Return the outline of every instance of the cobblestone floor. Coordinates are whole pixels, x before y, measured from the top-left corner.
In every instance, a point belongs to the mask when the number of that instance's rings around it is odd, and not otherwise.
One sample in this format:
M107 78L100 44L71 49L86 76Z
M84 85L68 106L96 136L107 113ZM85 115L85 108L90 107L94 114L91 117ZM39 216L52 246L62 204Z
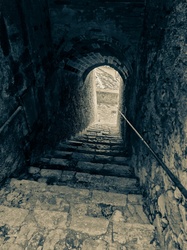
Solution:
M142 209L142 199L141 195L126 195L95 190L91 191L84 189L76 189L64 186L48 185L44 183L40 183L33 181L11 179L10 183L5 186L0 192L0 249L5 250L21 250L25 249L30 250L61 250L73 249L88 250L130 250L134 249L139 250L146 250L157 249L150 242L154 243L154 228L149 223Z

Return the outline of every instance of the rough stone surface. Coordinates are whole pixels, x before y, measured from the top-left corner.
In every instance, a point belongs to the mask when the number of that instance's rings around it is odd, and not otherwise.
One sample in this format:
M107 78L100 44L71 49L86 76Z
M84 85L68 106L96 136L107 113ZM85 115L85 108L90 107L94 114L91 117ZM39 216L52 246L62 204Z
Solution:
M15 171L20 171L26 160L31 139L28 134L34 133L37 127L37 122L42 121L41 113L43 112L44 98L43 92L45 88L45 83L46 71L49 60L49 55L51 48L50 30L46 29L46 25L41 25L41 21L47 24L49 21L49 15L43 8L46 2L45 0L38 2L30 2L25 3L13 1L12 3L5 1L0 2L1 8L0 27L2 35L0 39L0 59L1 63L0 72L0 89L1 93L0 98L0 115L1 119L0 124L0 142L1 154L0 159L1 163L0 172L0 182L10 175ZM34 25L31 21L35 20Z
M151 229L152 227L151 225L149 229L147 226L146 226L138 224L130 224L118 221L119 222L114 222L113 229L114 241L124 245L129 248L132 247L135 249L145 249L149 250L150 249L154 249L153 245L151 248L150 243L150 238L153 237Z
M154 228L147 222L142 222L145 216L142 212L139 216L136 212L140 205L134 204L134 200L140 200L139 196L133 195L134 198L132 203L127 201L127 195L113 193L101 191L91 191L87 189L76 189L65 186L48 185L34 181L19 180L13 179L3 187L0 192L0 249L16 249L20 250L29 249L76 249L85 250L96 249L100 250L107 249L137 249L141 250L148 249L158 249L149 241L154 241ZM126 210L128 207L130 211L128 216ZM135 225L133 221L138 221Z
M139 61L138 61L137 84L133 85L133 89L127 91L128 100L133 100L127 109L127 115L133 124L172 172L187 190L186 168L187 164L186 157L187 128L186 123L187 106L186 69L186 17L187 3L184 1L165 1L161 4L156 1L147 1L147 10L145 14L145 32L141 41ZM131 141L133 145L133 165L137 166L135 171L140 178L140 182L145 192L147 213L157 227L160 235L160 242L163 249L184 249L186 234L184 227L186 220L184 216L181 219L180 208L187 215L186 204L186 200L182 194L178 191L176 184L172 182L166 173L162 170L160 165L148 152L143 143L134 136L132 136Z

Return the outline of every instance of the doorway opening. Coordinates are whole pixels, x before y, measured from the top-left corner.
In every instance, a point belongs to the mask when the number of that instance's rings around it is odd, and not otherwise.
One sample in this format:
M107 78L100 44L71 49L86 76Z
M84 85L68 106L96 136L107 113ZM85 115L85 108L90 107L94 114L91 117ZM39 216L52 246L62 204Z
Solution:
M94 80L95 84L96 100L96 120L95 122L99 124L106 124L116 126L120 125L119 124L119 114L118 110L120 105L121 105L121 93L122 83L123 81L120 75L116 70L109 66L101 66L94 69Z

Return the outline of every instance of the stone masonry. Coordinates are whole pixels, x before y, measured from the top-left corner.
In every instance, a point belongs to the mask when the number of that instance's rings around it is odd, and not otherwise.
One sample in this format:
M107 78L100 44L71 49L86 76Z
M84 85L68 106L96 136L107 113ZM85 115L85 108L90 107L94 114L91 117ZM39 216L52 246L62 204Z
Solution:
M112 145L113 149L95 149L96 156L93 151L86 154L82 152L76 155L77 150L71 151L72 149L61 151L61 156L54 158L50 158L50 165L39 165L30 167L28 172L23 175L21 180L13 178L8 181L0 191L0 248L3 250L35 250L33 249L54 250L62 249L99 250L143 250L160 249L156 247L155 229L149 222L143 210L142 204L143 204L142 196L139 191L134 185L132 172L129 168L125 173L124 162L128 159L119 156L119 150L116 145L119 136L112 136L108 130L98 129L91 127L89 133L77 138L71 143L82 148L81 137L85 145L87 142L87 151L89 151L88 145L92 143L92 151L94 145ZM74 161L74 170L69 164L67 171L67 159L65 164L62 162L71 154L77 157L77 168ZM109 165L113 168L116 168L116 172L113 177L113 185L111 181L112 178ZM105 177L100 175L104 170L97 169L98 165L102 168L106 168ZM88 163L93 157L101 163ZM106 139L101 139L103 133L111 142L107 144ZM106 178L102 185L101 178ZM93 176L94 184L89 177ZM128 178L133 179L128 184ZM122 180L123 185L119 184ZM116 160L115 165L112 162ZM100 134L97 136L93 134Z

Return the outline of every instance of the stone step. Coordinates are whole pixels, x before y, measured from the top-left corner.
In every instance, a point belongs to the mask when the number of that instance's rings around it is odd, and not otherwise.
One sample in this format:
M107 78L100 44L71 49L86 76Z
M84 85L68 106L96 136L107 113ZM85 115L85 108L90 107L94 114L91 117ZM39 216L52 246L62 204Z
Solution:
M30 249L74 249L89 250L91 245L93 249L125 249L150 250L155 250L156 248L152 243L155 237L155 229L149 222L142 208L142 196L133 194L119 194L103 191L73 188L65 186L49 185L32 181L11 179L10 183L7 183L0 191L0 226L1 232L0 249L17 249L21 250Z
M142 199L141 195L123 194L118 194L103 191L73 188L65 186L49 185L45 183L39 183L35 181L11 179L0 191L0 226L1 232L0 249L17 249L21 250L30 249L76 249L89 250L91 245L93 249L123 249L124 244L129 249L154 250L157 248L149 242L153 242L155 235L155 229L149 222L142 208Z
M78 142L77 143L81 142L88 143L95 143L107 145L115 145L122 146L124 144L123 140L117 139L108 138L104 137L94 136L89 136L88 138L88 135L85 139L85 137L77 137L73 139L75 140L68 140L65 142L69 143L73 142L72 143Z
M88 154L88 153L75 152L67 151L53 150L55 151L50 151L43 157L46 158L59 158L66 159L70 160L75 159L79 161L88 161L98 163L111 163L121 165L127 165L129 161L129 157L119 157L104 155L98 155L93 153L93 152Z
M40 182L45 182L52 185L56 184L61 185L66 185L72 187L101 190L127 194L129 193L136 194L140 194L140 189L138 179L134 177L122 177L102 175L98 173L101 173L99 168L97 174L93 174L84 172L80 172L71 170L65 170L53 169L49 168L47 169L34 167L30 167L28 171L30 175L25 177L25 178L37 180ZM91 166L89 164L89 170L84 170L87 171L92 172ZM94 169L94 173L97 171Z
M57 146L57 150L61 151L78 152L87 153L92 154L90 153L97 154L107 155L114 156L125 156L126 154L126 150L107 149L105 145L100 145L100 146L96 144L92 144L92 146L84 145L77 147L78 146L69 145L65 143L61 143Z
M72 171L89 173L94 174L108 175L122 177L134 177L134 169L131 167L127 165L123 165L111 163L108 163L94 162L94 155L78 155L77 153L73 153L71 157L73 158L71 160L60 158L41 158L36 164L35 162L36 167L38 165L42 168L49 169L68 170ZM79 158L82 157L82 159Z

